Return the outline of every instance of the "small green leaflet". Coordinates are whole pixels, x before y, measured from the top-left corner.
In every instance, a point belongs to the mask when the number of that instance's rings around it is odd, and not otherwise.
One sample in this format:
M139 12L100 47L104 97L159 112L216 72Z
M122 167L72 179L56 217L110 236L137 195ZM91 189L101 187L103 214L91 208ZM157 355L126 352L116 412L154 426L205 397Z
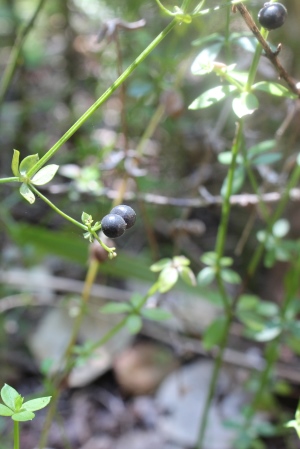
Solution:
M208 90L202 94L192 102L189 108L193 110L206 108L222 100L233 92L237 90L237 86L227 85L221 85Z
M28 186L27 184L23 183L20 188L20 194L31 204L33 204L35 201L35 196Z
M51 181L55 175L59 167L58 165L52 164L44 167L40 170L32 177L31 182L35 185L43 185Z
M255 96L254 94L247 92L242 92L240 95L235 98L234 99L232 103L232 108L237 117L241 118L247 115L250 115L258 108L259 104L258 100Z
M39 158L38 154L34 154L26 157L21 161L19 168L20 174L23 176L25 176L32 167L38 162Z
M19 163L20 153L19 151L14 149L13 152L12 164L11 165L12 171L15 176L18 177L20 176L19 169Z

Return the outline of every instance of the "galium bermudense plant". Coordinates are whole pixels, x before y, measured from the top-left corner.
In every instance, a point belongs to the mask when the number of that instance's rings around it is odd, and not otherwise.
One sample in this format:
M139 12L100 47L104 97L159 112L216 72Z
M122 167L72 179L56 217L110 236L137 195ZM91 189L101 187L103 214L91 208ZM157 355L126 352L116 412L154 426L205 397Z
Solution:
M19 423L32 420L35 416L34 412L42 409L48 405L52 397L42 397L31 400L24 402L24 398L13 388L5 383L1 390L1 398L4 404L0 404L0 416L10 417L14 422L14 449L20 449L20 436Z
M278 58L280 46L274 51L267 42L268 31L281 26L286 18L286 8L281 4L271 1L261 9L258 19L263 27L260 31L243 2L234 1L235 6L258 41L248 72L239 72L234 63L217 60L222 50L230 45L242 45L243 33L229 34L230 16L227 12L227 27L226 36L215 33L209 38L199 39L197 44L206 48L199 53L192 66L192 74L197 75L215 75L221 80L219 85L201 94L189 107L194 110L204 109L225 99L232 98L232 112L237 120L231 150L220 155L219 161L229 167L221 190L222 202L221 218L214 250L204 254L201 260L206 266L198 275L199 284L216 283L223 305L223 317L211 325L204 336L204 342L207 349L219 346L199 434L198 448L202 449L209 410L215 391L218 377L232 322L235 317L245 321L245 308L252 308L258 318L269 308L260 306L260 299L250 301L243 295L248 285L233 268L233 259L224 255L231 207L231 196L240 191L247 176L254 192L259 197L259 205L266 223L266 230L258 236L259 243L249 263L246 279L253 277L265 250L269 253L269 263L281 257L284 252L279 250L276 242L285 235L278 223L288 199L290 190L295 186L300 176L299 158L274 213L270 216L261 199L255 172L257 166L279 160L277 153L268 153L274 146L274 140L263 142L245 151L244 130L247 117L255 112L259 107L257 92L294 100L299 97L299 89L282 66ZM117 238L135 223L135 212L126 205L118 206L100 221L94 222L90 215L83 211L80 222L61 211L39 191L38 187L48 183L56 174L58 166L54 164L45 165L61 147L113 93L145 59L174 27L183 23L188 24L211 11L204 8L206 2L203 0L190 12L191 0L183 0L182 6L175 6L173 11L166 9L160 1L156 1L162 11L173 19L166 27L104 93L46 153L41 159L36 155L31 155L20 161L20 152L14 149L12 168L14 177L1 179L0 183L11 182L21 183L20 193L31 205L39 197L63 217L84 231L84 237L90 241L97 240L112 258L116 255L115 248L110 248L97 236L100 229L109 238ZM153 271L160 272L159 279L144 297L135 297L127 304L110 304L103 311L109 313L125 313L125 318L100 341L86 348L75 348L79 357L102 345L125 325L134 333L140 329L142 316L155 319L161 319L165 314L160 311L153 313L143 308L149 296L157 292L166 292L176 283L179 276L192 286L194 278L187 259L178 256L172 259L164 259L151 267ZM265 387L277 359L280 340L288 314L289 306L299 284L300 267L296 263L290 272L294 282L287 288L283 309L275 311L272 316L275 323L280 323L270 340L271 349L255 397L246 415L242 428L244 436L251 427L251 421L257 408L259 396ZM23 416L30 418L36 410L50 398L40 398L41 402L30 405L33 401L24 402L16 391L5 385L2 398L5 404L0 409L14 419ZM288 85L288 89L278 82L266 81L254 82L262 50ZM233 298L226 289L226 283L239 285L238 294Z

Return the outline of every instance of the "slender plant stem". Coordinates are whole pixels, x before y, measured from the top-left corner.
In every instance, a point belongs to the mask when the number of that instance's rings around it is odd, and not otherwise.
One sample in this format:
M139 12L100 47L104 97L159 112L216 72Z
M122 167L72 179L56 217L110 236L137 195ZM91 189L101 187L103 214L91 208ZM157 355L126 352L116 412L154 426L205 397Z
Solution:
M9 177L7 178L1 178L0 180L0 184L4 183L15 182L20 182L19 178L17 177Z
M85 231L88 231L88 227L82 223L79 222L63 212L56 206L38 190L31 184L30 185L30 189L37 195L53 209L53 210L64 218Z
M20 435L19 426L19 422L15 421L14 422L14 449L19 449L20 447Z
M230 201L230 197L232 193L232 189L237 156L241 144L243 133L243 120L240 120L237 125L236 133L232 148L232 158L230 166L228 171L227 178L227 184L226 191L224 197L224 201L222 207L221 216L222 216L220 225L218 231L216 245L216 252L219 261L223 255L226 238L229 218L231 206Z
M219 352L214 364L212 377L209 385L209 389L205 404L200 426L197 447L197 449L201 449L203 446L208 420L209 411L212 403L217 382L222 363L224 351L226 347L233 315L232 312L232 307L225 289L223 281L220 274L220 261L224 253L227 231L231 206L230 199L232 192L233 182L237 156L242 142L243 130L243 120L240 120L237 125L237 128L232 148L232 158L227 177L227 185L222 208L221 222L219 226L216 244L217 262L216 261L217 273L217 281L219 290L223 301L223 305L226 315L226 320L220 346Z
M218 354L214 362L213 370L211 380L209 385L209 389L203 412L201 419L201 425L198 438L197 449L202 449L204 443L205 433L207 426L210 408L213 400L218 379L223 360L223 355L226 348L229 335L230 328L232 323L232 316L228 314L225 324L224 328L223 337L220 345Z
M9 60L0 83L0 107L1 107L5 96L14 75L17 66L20 53L25 40L27 36L31 30L46 0L40 0L37 6L35 11L32 16L27 25L21 27L16 38L13 48L12 48Z
M64 143L66 143L69 139L111 95L131 74L146 58L167 35L175 26L178 22L175 17L167 26L151 43L119 77L88 110L84 113L66 133L57 141L37 163L28 171L27 176L30 177L40 169L58 151Z

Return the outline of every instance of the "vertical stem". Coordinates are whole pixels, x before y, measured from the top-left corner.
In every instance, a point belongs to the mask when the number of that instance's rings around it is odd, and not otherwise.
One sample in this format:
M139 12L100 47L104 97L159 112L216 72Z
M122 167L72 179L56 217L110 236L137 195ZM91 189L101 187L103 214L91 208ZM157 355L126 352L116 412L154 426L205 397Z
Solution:
M24 42L28 34L32 28L36 19L44 4L46 0L40 0L36 9L32 17L26 26L21 27L16 38L14 45L11 51L10 57L3 75L0 85L0 107L1 107L6 93L14 75L17 65L19 56Z
M231 326L232 320L232 316L228 314L224 329L223 337L220 346L219 351L214 363L213 371L209 387L209 389L203 413L201 420L201 424L198 438L197 449L202 449L204 442L205 432L207 427L209 412L214 396L216 388L220 370L222 365L223 357L224 352L226 348L229 335L229 331Z
M228 226L229 217L231 208L230 199L232 191L233 182L237 156L241 143L243 132L243 122L241 119L237 124L237 128L235 137L232 148L232 158L231 162L227 176L227 188L225 193L224 200L222 207L222 216L220 225L218 231L216 246L216 251L219 259L223 256Z
M19 426L19 422L15 421L14 422L14 449L19 449L20 447L20 437Z

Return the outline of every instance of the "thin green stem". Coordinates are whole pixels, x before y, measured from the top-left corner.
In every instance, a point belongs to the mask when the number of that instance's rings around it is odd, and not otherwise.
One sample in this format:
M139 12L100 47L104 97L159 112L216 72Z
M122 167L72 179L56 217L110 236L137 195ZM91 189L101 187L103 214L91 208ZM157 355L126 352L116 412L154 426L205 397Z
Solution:
M63 212L56 206L47 198L31 184L30 185L30 189L37 195L53 209L53 210L64 218L85 231L88 231L88 227L82 223L79 222Z
M25 40L27 36L31 30L46 0L40 0L33 15L29 21L25 26L21 27L16 38L13 48L12 48L9 60L0 83L0 108L2 104L7 91L14 75L17 66L20 53Z
M237 156L242 142L243 130L243 120L240 120L237 125L237 129L232 148L232 158L227 177L227 184L222 210L221 222L219 226L216 244L217 261L216 265L218 270L217 275L217 280L218 286L223 302L224 309L226 313L226 321L218 355L215 361L212 377L210 382L209 389L205 404L200 427L198 440L197 449L201 449L203 446L208 419L209 411L212 403L217 382L222 363L224 351L226 347L233 315L232 311L232 307L225 289L223 281L220 274L220 261L224 253L227 231L231 206L230 199L232 192L233 182Z
M232 148L232 158L230 166L228 171L227 178L226 192L225 192L221 215L221 222L219 226L217 237L216 246L217 259L218 263L223 255L226 239L229 218L231 207L230 199L232 192L233 182L237 156L241 145L243 133L243 122L241 119L237 124L236 136L235 137Z
M53 156L86 121L112 94L131 74L146 58L166 36L175 26L179 22L174 18L169 24L151 43L135 60L109 88L104 93L74 124L47 152L28 172L27 175L30 178Z
M17 177L9 177L7 178L1 178L0 180L0 184L4 183L15 182L20 182L19 178Z
M19 422L15 421L14 422L14 449L19 449L20 447L20 435L19 426Z
M223 336L219 350L218 354L215 360L207 397L203 413L201 420L201 425L198 438L197 449L202 449L204 442L205 433L207 426L210 408L213 400L218 379L220 370L222 365L224 352L226 348L229 335L229 331L231 326L232 320L232 316L228 314L224 328Z

